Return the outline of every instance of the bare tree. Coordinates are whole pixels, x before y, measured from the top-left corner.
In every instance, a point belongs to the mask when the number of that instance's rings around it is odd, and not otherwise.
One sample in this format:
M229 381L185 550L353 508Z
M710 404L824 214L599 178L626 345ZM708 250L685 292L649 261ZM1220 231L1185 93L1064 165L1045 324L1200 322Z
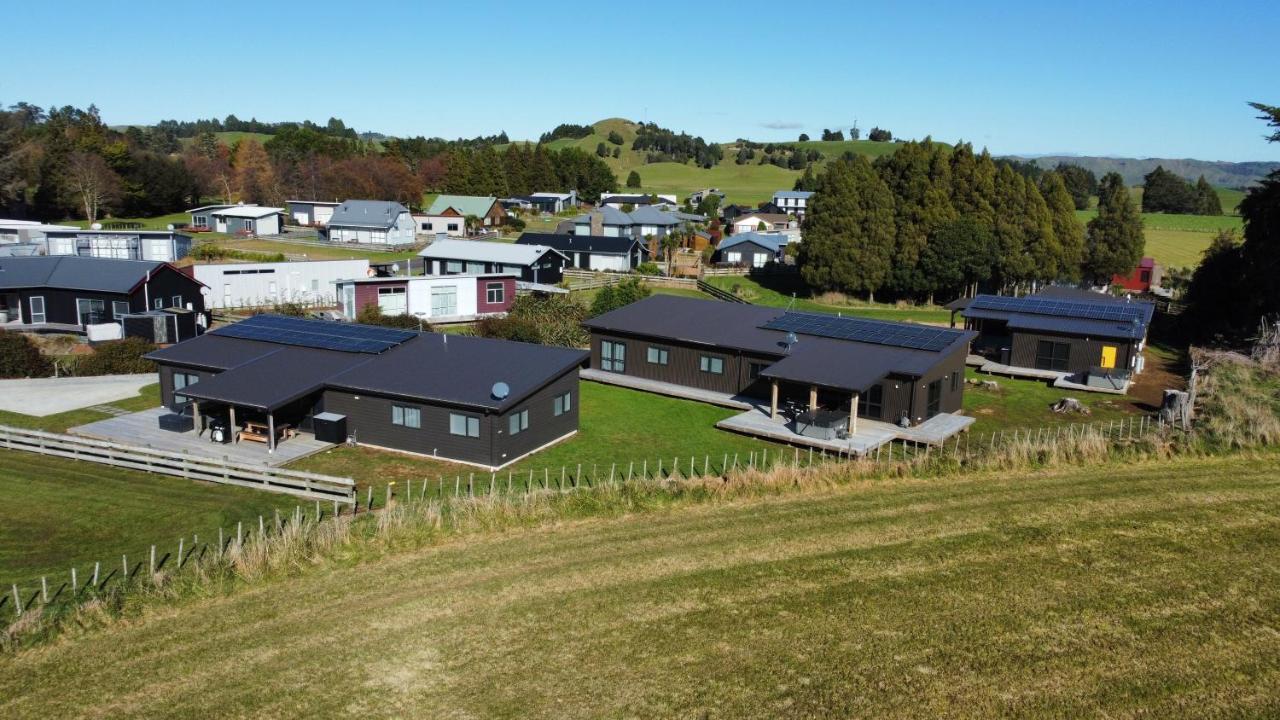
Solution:
M90 223L96 222L100 214L110 210L114 203L120 198L121 184L119 176L108 166L100 155L80 151L70 153L68 160L68 182L69 188L83 208L85 216Z

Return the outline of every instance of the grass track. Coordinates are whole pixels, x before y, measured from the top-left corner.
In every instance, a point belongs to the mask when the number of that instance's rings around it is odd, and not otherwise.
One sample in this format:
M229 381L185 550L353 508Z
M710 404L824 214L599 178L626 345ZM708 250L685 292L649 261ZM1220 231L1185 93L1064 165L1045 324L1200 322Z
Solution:
M1280 552L1280 476L1270 458L1210 460L921 482L885 481L860 487L672 511L468 539L352 567L315 568L292 580L196 601L0 661L0 715L11 717L85 716L646 717L992 717L1273 715L1280 711L1280 565L1262 560Z

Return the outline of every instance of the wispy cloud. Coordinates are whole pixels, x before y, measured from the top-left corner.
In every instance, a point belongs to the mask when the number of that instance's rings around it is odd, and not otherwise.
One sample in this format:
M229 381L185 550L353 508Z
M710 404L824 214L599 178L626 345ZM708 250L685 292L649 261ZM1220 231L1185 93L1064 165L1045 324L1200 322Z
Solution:
M799 129L803 127L803 123L792 121L773 121L762 123L761 126L766 129L782 130L793 129Z

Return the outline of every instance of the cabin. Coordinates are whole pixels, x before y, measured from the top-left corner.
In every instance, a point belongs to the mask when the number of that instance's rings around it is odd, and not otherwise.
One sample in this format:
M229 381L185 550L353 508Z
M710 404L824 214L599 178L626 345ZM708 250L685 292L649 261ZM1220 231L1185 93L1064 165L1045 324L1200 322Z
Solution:
M336 282L339 311L349 320L356 321L361 311L371 306L377 306L384 315L410 315L429 323L457 323L504 315L510 308L517 294L517 278L513 275L495 274L459 275L444 275L350 278Z
M902 426L920 424L941 413L957 413L962 407L965 361L973 331L790 311L779 308L661 295L654 295L584 322L591 336L590 368L603 374L616 374L729 396L741 396L767 402L772 416L777 417L781 403L842 413L851 426L861 417Z
M365 200L346 200L335 209L328 221L325 234L329 242L391 246L402 246L413 245L416 239L415 222L408 209L398 202Z
M260 314L146 355L157 364L163 406L193 419L193 434L235 442L262 442L270 451L300 434L477 466L494 472L577 433L579 390L578 370L588 360L585 351L468 336L452 336L363 325ZM226 430L214 435L212 426Z
M208 307L212 309L267 307L278 303L298 303L310 306L329 306L338 304L334 286L337 281L350 278L363 278L370 275L370 265L368 259L280 262L198 264L186 269L198 281L208 288Z
M127 315L171 308L181 308L203 315L205 308L202 283L163 262L72 256L0 257L0 329L49 330L84 332L87 326L122 322Z
M426 275L491 274L510 274L525 282L546 285L555 285L561 281L563 270L568 264L568 259L563 253L547 246L472 240L450 240L437 240L418 253Z
M233 205L231 206L216 206L204 213L196 212L200 209L191 211L193 226L202 226L212 231L234 235L249 236L276 235L282 233L282 219L284 212L283 208L249 205ZM196 221L203 218L203 223Z
M45 254L62 256L69 255L113 259L142 260L160 262L176 262L189 256L192 245L191 235L172 230L110 230L48 227L43 231Z
M1143 257L1132 271L1127 275L1114 275L1111 284L1130 291L1143 293L1150 292L1152 288L1159 287L1162 279L1163 269L1152 257Z
M1145 364L1143 356L1149 326L1154 314L1154 304L1087 291L1049 288L1037 294L1021 297L982 295L950 303L954 328L956 313L964 315L964 328L978 333L972 349L980 371L1049 380L1059 387L1107 392L1125 392Z
M519 245L549 246L568 258L568 266L580 269L597 271L630 272L649 258L649 251L643 241L632 236L615 237L549 233L534 233L526 232L515 242Z
M479 229L492 229L503 225L507 216L506 211L496 197L490 196L442 195L437 196L428 209L417 218L418 225L417 232L430 235L445 235L461 237L469 234L465 218L472 216L477 219Z
M307 227L325 227L337 208L342 203L336 202L301 200L287 200L286 205L290 221L296 225Z
M731 236L722 240L713 257L713 262L722 265L761 268L774 263L783 263L785 259L785 249L789 241L786 235L755 232L743 232Z

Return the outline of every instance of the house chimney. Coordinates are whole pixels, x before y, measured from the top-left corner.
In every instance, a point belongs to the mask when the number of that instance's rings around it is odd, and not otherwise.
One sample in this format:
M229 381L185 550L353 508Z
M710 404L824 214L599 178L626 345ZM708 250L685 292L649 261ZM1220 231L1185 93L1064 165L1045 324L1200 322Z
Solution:
M591 212L590 221L590 235L597 236L603 235L603 213L599 211Z

